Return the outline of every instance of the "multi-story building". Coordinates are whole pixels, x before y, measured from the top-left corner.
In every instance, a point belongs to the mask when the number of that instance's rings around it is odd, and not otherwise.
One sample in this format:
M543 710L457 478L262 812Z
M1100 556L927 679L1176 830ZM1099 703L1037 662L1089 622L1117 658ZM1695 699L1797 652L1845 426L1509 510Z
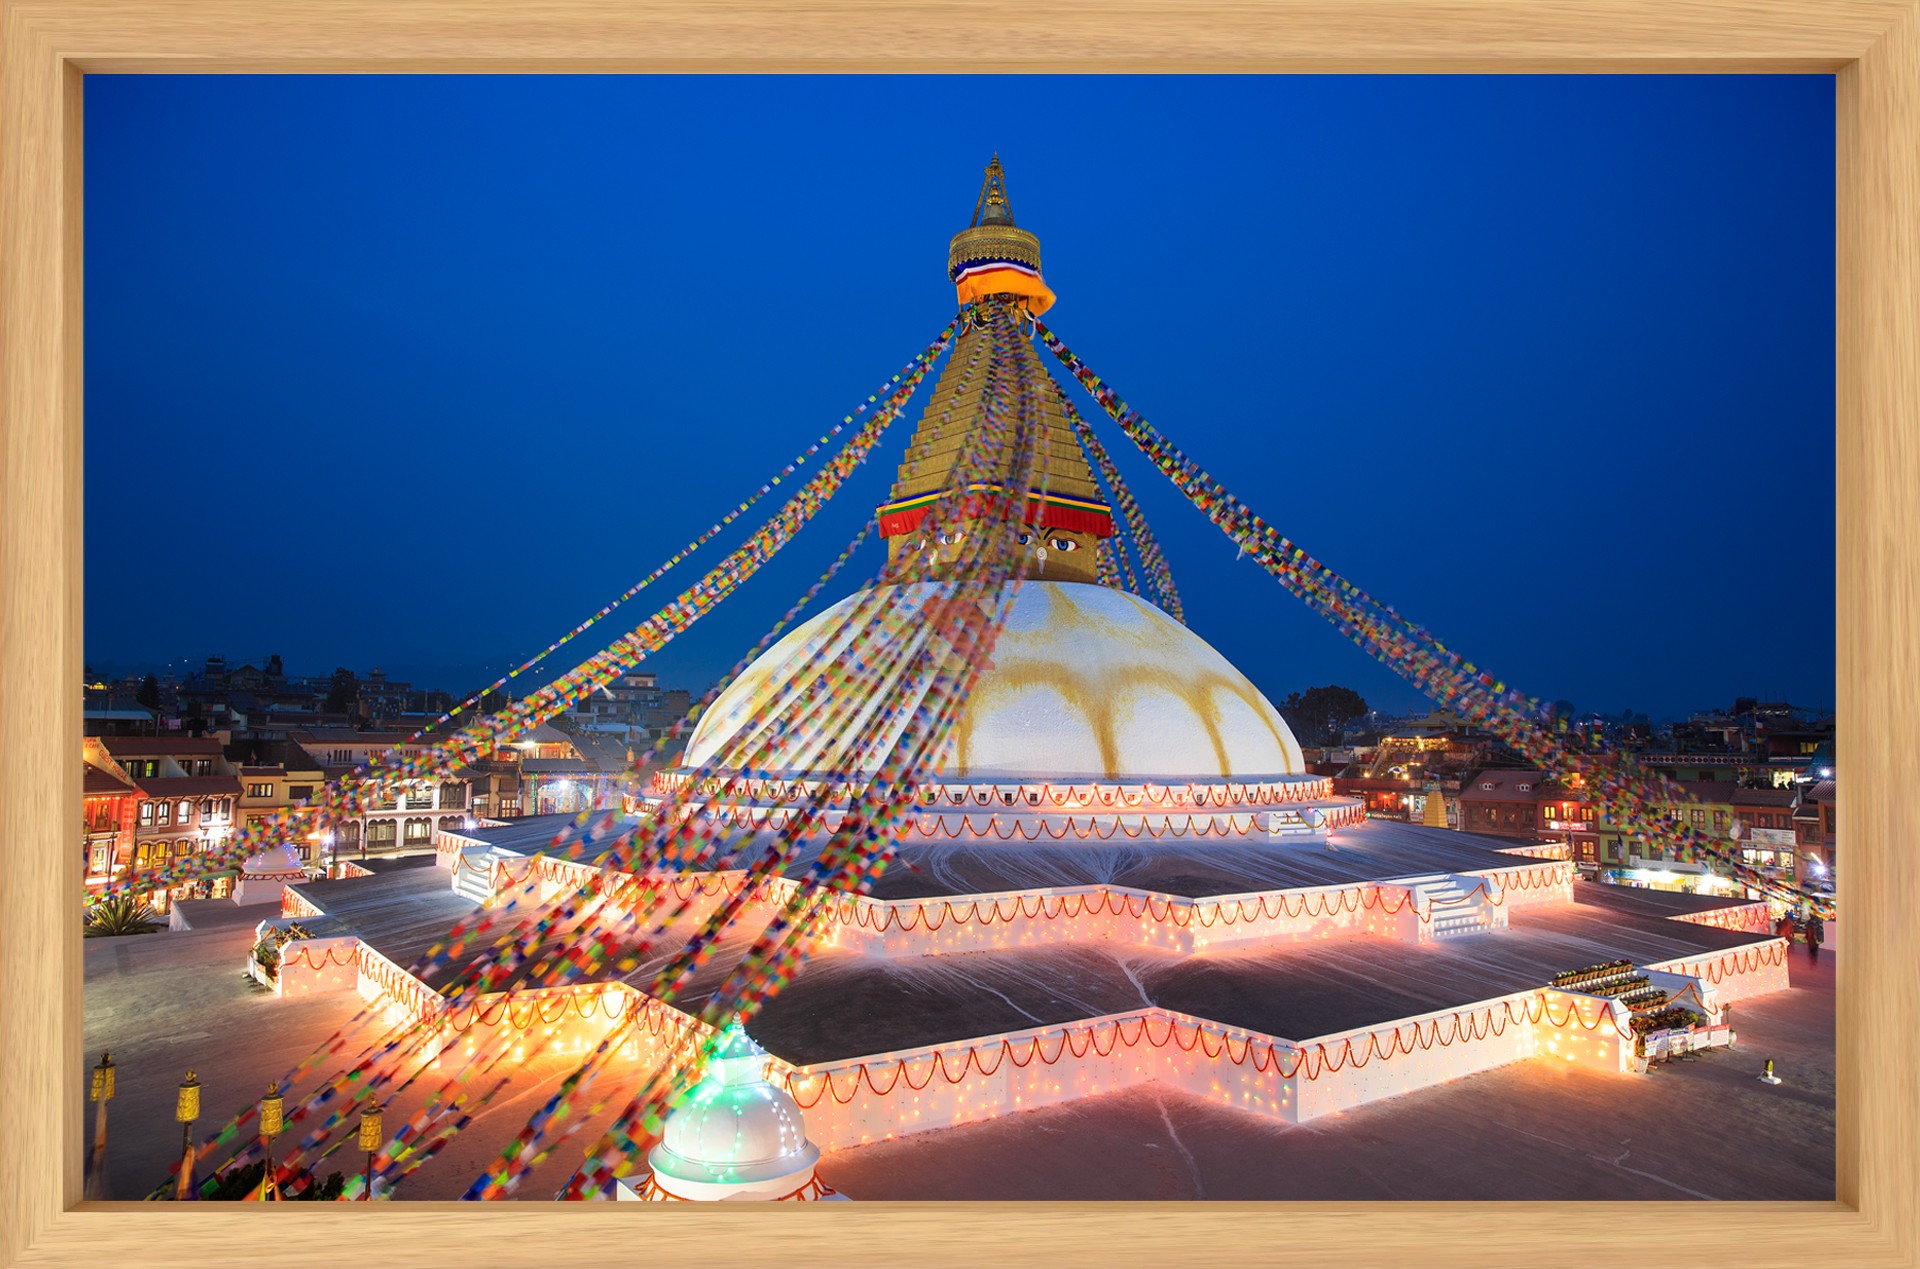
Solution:
M1632 835L1604 816L1599 824L1601 861L1613 870L1611 879L1652 888L1726 894L1737 888L1710 859L1682 859L1673 845ZM1679 823L1705 834L1729 852L1738 849L1733 829L1737 816L1733 798L1743 790L1731 781L1678 781L1679 794L1673 801L1657 804L1656 811L1673 816Z
M237 768L226 759L218 739L183 736L85 738L85 761L131 785L137 793L134 809L134 841L130 874L133 879L160 874L184 859L225 842L238 827L242 789ZM162 911L175 899L186 897L221 897L230 890L230 878L154 891L150 901Z
M587 732L567 737L568 751L565 756L524 758L519 766L524 803L528 814L572 813L591 808L621 806L629 783L630 757L628 747L616 736Z
M134 832L139 794L133 784L105 767L86 762L83 780L83 856L87 889L98 891L130 867L135 843Z
M1592 875L1600 868L1597 810L1575 778L1563 782L1537 770L1487 769L1463 782L1458 797L1460 827L1466 831L1533 842L1557 842L1569 846L1569 856L1584 873Z
M1811 865L1816 862L1822 865L1825 877L1830 878L1837 862L1837 823L1836 780L1829 778L1819 780L1806 788L1795 810L1793 824L1801 860Z
M1569 856L1581 873L1589 877L1596 876L1601 867L1598 810L1575 774L1568 782L1548 781L1535 787L1540 793L1539 811L1539 830L1545 840L1561 842L1569 847Z
M412 781L372 801L363 814L332 824L332 850L337 856L431 848L433 833L439 828L453 829L463 826L469 813L469 783L463 772L445 780ZM341 729L291 731L288 738L320 764L325 782L344 777L366 762L390 753L412 757L433 747L432 739L415 740L411 732L364 732Z
M1483 770L1463 784L1458 798L1461 830L1468 832L1535 842L1543 840L1545 818L1542 812L1543 799L1551 782L1540 770Z
M617 734L641 743L656 739L686 714L692 704L688 690L661 688L653 672L631 671L568 710L565 717L575 732L590 731Z
M1793 816L1799 796L1792 788L1742 788L1734 791L1732 798L1735 815L1735 831L1742 861L1770 876L1792 883L1798 874L1797 845Z
M1793 758L1773 756L1758 748L1742 753L1698 753L1646 752L1636 756L1641 766L1679 782L1724 783L1742 785L1758 783L1780 788L1791 787L1795 773L1803 764Z
M243 826L266 820L311 801L325 781L324 767L304 749L291 741L242 743L231 749L246 749L253 761L243 761L238 768L243 788L241 808ZM325 863L331 853L323 832L318 830L290 844L303 862Z

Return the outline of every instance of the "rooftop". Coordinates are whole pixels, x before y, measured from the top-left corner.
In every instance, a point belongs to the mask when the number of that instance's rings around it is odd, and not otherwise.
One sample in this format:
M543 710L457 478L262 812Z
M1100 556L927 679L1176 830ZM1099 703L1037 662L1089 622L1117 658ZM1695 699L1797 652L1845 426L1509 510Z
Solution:
M147 796L160 798L198 796L212 794L233 794L243 791L238 776L168 777L169 776L136 777L135 784Z
M89 764L85 764L83 790L85 795L96 796L122 794L134 792L133 786L112 773Z
M98 738L109 753L116 758L152 757L165 757L179 755L206 756L220 756L224 750L221 741L211 737L194 738L185 736L171 737L138 737L110 736Z

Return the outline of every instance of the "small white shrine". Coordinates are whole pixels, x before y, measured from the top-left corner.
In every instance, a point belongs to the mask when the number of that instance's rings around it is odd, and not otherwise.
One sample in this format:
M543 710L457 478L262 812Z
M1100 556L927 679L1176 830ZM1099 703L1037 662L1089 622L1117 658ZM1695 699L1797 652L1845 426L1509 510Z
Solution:
M845 1199L815 1179L815 1167L821 1151L806 1138L803 1114L791 1095L766 1079L767 1052L751 1039L737 1018L724 1031L699 1083L690 1090L685 1101L667 1116L661 1141L649 1153L650 1175L617 1183L616 1199L648 1201L809 1201Z

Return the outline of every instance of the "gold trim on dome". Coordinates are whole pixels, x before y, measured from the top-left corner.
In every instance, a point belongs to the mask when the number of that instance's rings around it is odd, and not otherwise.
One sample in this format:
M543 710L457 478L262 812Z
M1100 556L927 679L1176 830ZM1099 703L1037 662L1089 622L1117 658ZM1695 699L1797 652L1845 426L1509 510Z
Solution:
M1036 235L1028 231L1005 225L985 225L960 231L950 240L949 275L961 264L978 259L999 258L1013 259L1037 270L1041 267L1040 244Z

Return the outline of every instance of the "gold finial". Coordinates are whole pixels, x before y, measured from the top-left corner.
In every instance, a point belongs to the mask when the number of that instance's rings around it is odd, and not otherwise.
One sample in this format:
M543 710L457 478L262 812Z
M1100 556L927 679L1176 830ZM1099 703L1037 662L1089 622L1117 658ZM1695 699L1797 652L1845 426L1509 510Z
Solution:
M983 224L1003 224L1012 227L1014 223L1005 186L1004 172L996 151L985 171L985 177L970 227L978 227Z

